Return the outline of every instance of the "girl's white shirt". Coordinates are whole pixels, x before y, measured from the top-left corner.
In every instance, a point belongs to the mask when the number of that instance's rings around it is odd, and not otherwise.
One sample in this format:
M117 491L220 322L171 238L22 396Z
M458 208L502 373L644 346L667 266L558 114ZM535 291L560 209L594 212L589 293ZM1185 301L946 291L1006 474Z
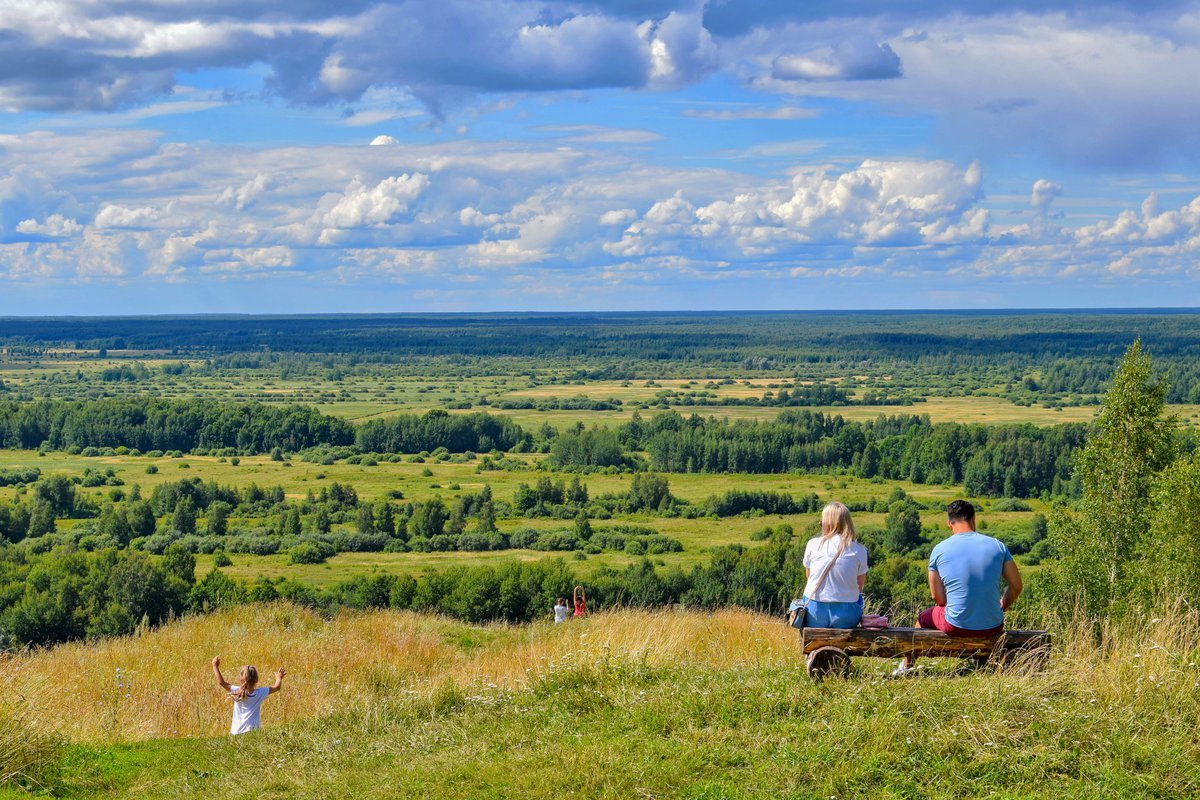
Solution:
M868 556L865 547L857 541L852 541L837 560L819 591L814 587L825 567L836 555L841 545L840 537L832 536L827 539L816 537L810 539L806 546L803 564L808 570L809 577L803 593L810 599L820 602L855 602L861 597L857 579L868 572Z
M260 713L261 704L270 693L269 687L262 686L256 688L243 700L233 700L233 714L230 731L231 735L237 735L261 728ZM238 686L230 686L231 694L239 690Z

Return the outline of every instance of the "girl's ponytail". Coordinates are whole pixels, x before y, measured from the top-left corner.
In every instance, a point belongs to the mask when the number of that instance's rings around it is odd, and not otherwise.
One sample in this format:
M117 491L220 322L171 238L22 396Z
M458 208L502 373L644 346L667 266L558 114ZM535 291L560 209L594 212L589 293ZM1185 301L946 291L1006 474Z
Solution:
M234 701L243 701L252 695L257 686L258 680L258 674L256 668L251 665L246 665L240 670L239 679L240 686L230 694Z

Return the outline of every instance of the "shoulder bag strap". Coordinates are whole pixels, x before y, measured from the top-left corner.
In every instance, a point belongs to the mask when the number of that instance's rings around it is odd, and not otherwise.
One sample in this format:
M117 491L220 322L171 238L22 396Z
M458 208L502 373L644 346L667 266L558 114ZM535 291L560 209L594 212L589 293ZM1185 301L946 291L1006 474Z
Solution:
M824 568L820 574L814 587L813 593L814 597L820 590L833 567L846 548L846 543L844 539L842 544L833 558ZM811 596L809 599L812 600Z

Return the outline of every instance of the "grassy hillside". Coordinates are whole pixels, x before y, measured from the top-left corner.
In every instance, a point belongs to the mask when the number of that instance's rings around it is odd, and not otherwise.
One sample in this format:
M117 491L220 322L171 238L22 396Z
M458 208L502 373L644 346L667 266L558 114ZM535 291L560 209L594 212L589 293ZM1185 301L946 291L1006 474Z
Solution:
M0 706L0 775L7 776L0 794L93 797L380 797L687 797L1189 797L1200 791L1200 624L1193 613L1106 631L1101 642L1059 631L1051 668L1043 674L954 674L954 662L932 661L918 678L887 680L890 663L861 658L851 679L815 685L802 675L795 637L776 620L742 611L605 614L563 625L471 627L445 620L404 613L345 614L329 622L296 607L246 607L180 622L138 636L64 647L0 661L0 676L9 688ZM230 669L248 660L264 671L287 666L286 690L266 701L263 732L232 740L223 734L231 711L212 683L207 661L219 652Z

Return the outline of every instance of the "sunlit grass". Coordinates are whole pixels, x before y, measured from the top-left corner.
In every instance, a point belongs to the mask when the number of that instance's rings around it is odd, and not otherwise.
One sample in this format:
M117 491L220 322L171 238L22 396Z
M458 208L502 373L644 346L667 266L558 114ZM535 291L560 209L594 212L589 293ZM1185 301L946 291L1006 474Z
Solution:
M795 636L775 619L747 612L614 612L560 625L478 627L406 613L344 614L330 621L285 605L237 609L94 645L74 644L5 661L0 674L9 686L54 686L48 696L21 700L23 724L40 726L80 744L43 758L50 785L77 796L148 797L638 797L739 798L796 797L1190 797L1200 790L1200 619L1191 611L1108 624L1096 638L1090 626L1053 618L1054 652L1047 670L956 674L954 661L930 660L915 679L889 680L890 661L857 658L851 678L817 684L804 677ZM248 659L263 669L286 665L285 691L265 703L263 733L232 741L224 735L230 709L213 685L207 661L219 651L231 671ZM66 758L72 769L53 772Z

